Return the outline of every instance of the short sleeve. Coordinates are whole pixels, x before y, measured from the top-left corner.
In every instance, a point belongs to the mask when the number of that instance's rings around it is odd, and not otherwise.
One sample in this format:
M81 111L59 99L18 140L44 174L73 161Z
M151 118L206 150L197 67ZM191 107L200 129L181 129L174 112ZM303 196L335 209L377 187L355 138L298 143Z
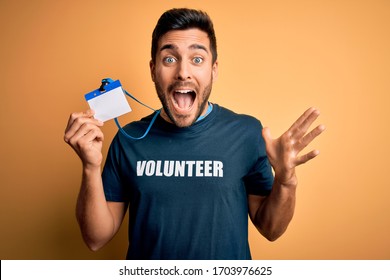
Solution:
M268 196L271 192L274 178L271 166L266 156L261 156L258 160L249 173L244 177L244 181L248 195L249 194L264 196Z
M107 201L123 202L127 202L129 199L129 195L128 188L126 188L122 174L120 161L122 157L121 152L121 148L120 144L119 135L117 134L114 138L111 144L108 152L107 157L103 170L102 177L103 185L105 196Z
M243 179L245 184L247 193L255 195L266 196L271 193L274 177L272 170L272 167L268 159L266 152L265 142L262 136L261 132L263 128L261 122L258 123L259 127L256 131L256 148L255 146L257 156L256 161L248 173Z

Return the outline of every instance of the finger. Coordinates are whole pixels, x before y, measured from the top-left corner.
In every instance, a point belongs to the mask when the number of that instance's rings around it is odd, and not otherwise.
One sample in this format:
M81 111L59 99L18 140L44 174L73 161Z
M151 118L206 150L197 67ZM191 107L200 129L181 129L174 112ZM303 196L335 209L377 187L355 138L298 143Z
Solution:
M104 139L104 136L101 130L97 128L89 131L85 135L81 136L78 140L71 145L76 152L79 156L83 163L91 163L100 165L101 151L102 147L102 143ZM74 139L70 140L73 142Z
M297 138L301 138L302 136L306 134L307 131L313 122L317 119L320 114L319 110L316 109L312 107L305 111L298 119L290 128L289 130L292 136Z
M314 158L320 154L319 150L314 150L304 155L297 158L296 161L296 166L303 164Z
M64 140L66 143L70 143L70 139L74 137L77 133L82 135L86 133L85 131L86 127L84 126L90 124L96 127L104 125L103 124L103 123L95 119L87 118L77 118L73 123L73 125L68 129L64 135Z
M98 126L95 125L91 123L84 123L69 139L67 142L73 147L81 147L80 143L84 142L85 141L91 141L95 139L97 136L101 140L103 140L103 134ZM95 138L91 138L91 135L95 135Z
M101 142L104 141L104 136L103 132L100 129L96 128L98 129L93 129L89 130L86 134L81 137L79 141L79 146L82 143L89 143L95 141Z
M84 112L75 112L71 114L68 120L68 122L66 128L65 132L66 131L72 126L75 120L81 117L84 118L89 118L93 117L94 113L95 112L91 109L88 110Z
M290 129L294 130L297 126L301 125L304 120L316 109L313 107L311 107L307 109L293 124L290 128Z
M66 129L64 137L64 141L68 143L71 138L86 124L91 124L95 126L103 126L104 123L98 120L91 117L84 117L89 115L84 114L80 115L79 116L76 112L71 118L78 115L73 121L71 125Z
M309 144L326 129L324 125L319 125L314 129L303 137L297 142L297 146L296 146L299 151L303 149Z

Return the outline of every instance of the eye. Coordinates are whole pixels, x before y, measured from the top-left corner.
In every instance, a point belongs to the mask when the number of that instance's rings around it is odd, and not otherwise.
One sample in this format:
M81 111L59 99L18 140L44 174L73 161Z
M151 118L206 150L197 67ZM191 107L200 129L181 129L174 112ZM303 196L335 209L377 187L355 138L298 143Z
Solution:
M168 64L171 64L177 61L176 60L174 57L166 57L165 59L164 57L164 62Z
M203 58L199 57L194 57L193 60L194 63L197 64L201 64L203 62Z

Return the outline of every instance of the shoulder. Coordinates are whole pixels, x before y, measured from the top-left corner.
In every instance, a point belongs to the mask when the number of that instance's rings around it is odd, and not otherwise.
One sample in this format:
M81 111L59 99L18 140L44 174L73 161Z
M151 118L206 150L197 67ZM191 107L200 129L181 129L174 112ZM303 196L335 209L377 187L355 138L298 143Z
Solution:
M261 121L255 117L250 115L237 113L231 110L221 106L217 106L218 112L217 117L218 123L218 131L222 131L225 132L224 136L228 139L234 139L235 143L241 145L241 147L251 151L254 155L265 156L265 143L262 135L262 131L263 127Z
M262 129L262 126L261 121L253 116L245 114L237 113L231 110L217 104L215 104L216 108L218 111L218 120L226 125L232 125L235 127L240 126L245 129Z

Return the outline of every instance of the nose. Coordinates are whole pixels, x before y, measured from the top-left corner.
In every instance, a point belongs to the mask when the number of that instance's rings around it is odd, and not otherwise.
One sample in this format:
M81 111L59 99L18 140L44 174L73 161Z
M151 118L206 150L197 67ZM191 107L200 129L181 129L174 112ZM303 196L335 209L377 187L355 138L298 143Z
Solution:
M179 80L184 81L188 79L191 79L191 68L187 61L180 61L182 62L178 63L177 70L177 77L175 77Z

